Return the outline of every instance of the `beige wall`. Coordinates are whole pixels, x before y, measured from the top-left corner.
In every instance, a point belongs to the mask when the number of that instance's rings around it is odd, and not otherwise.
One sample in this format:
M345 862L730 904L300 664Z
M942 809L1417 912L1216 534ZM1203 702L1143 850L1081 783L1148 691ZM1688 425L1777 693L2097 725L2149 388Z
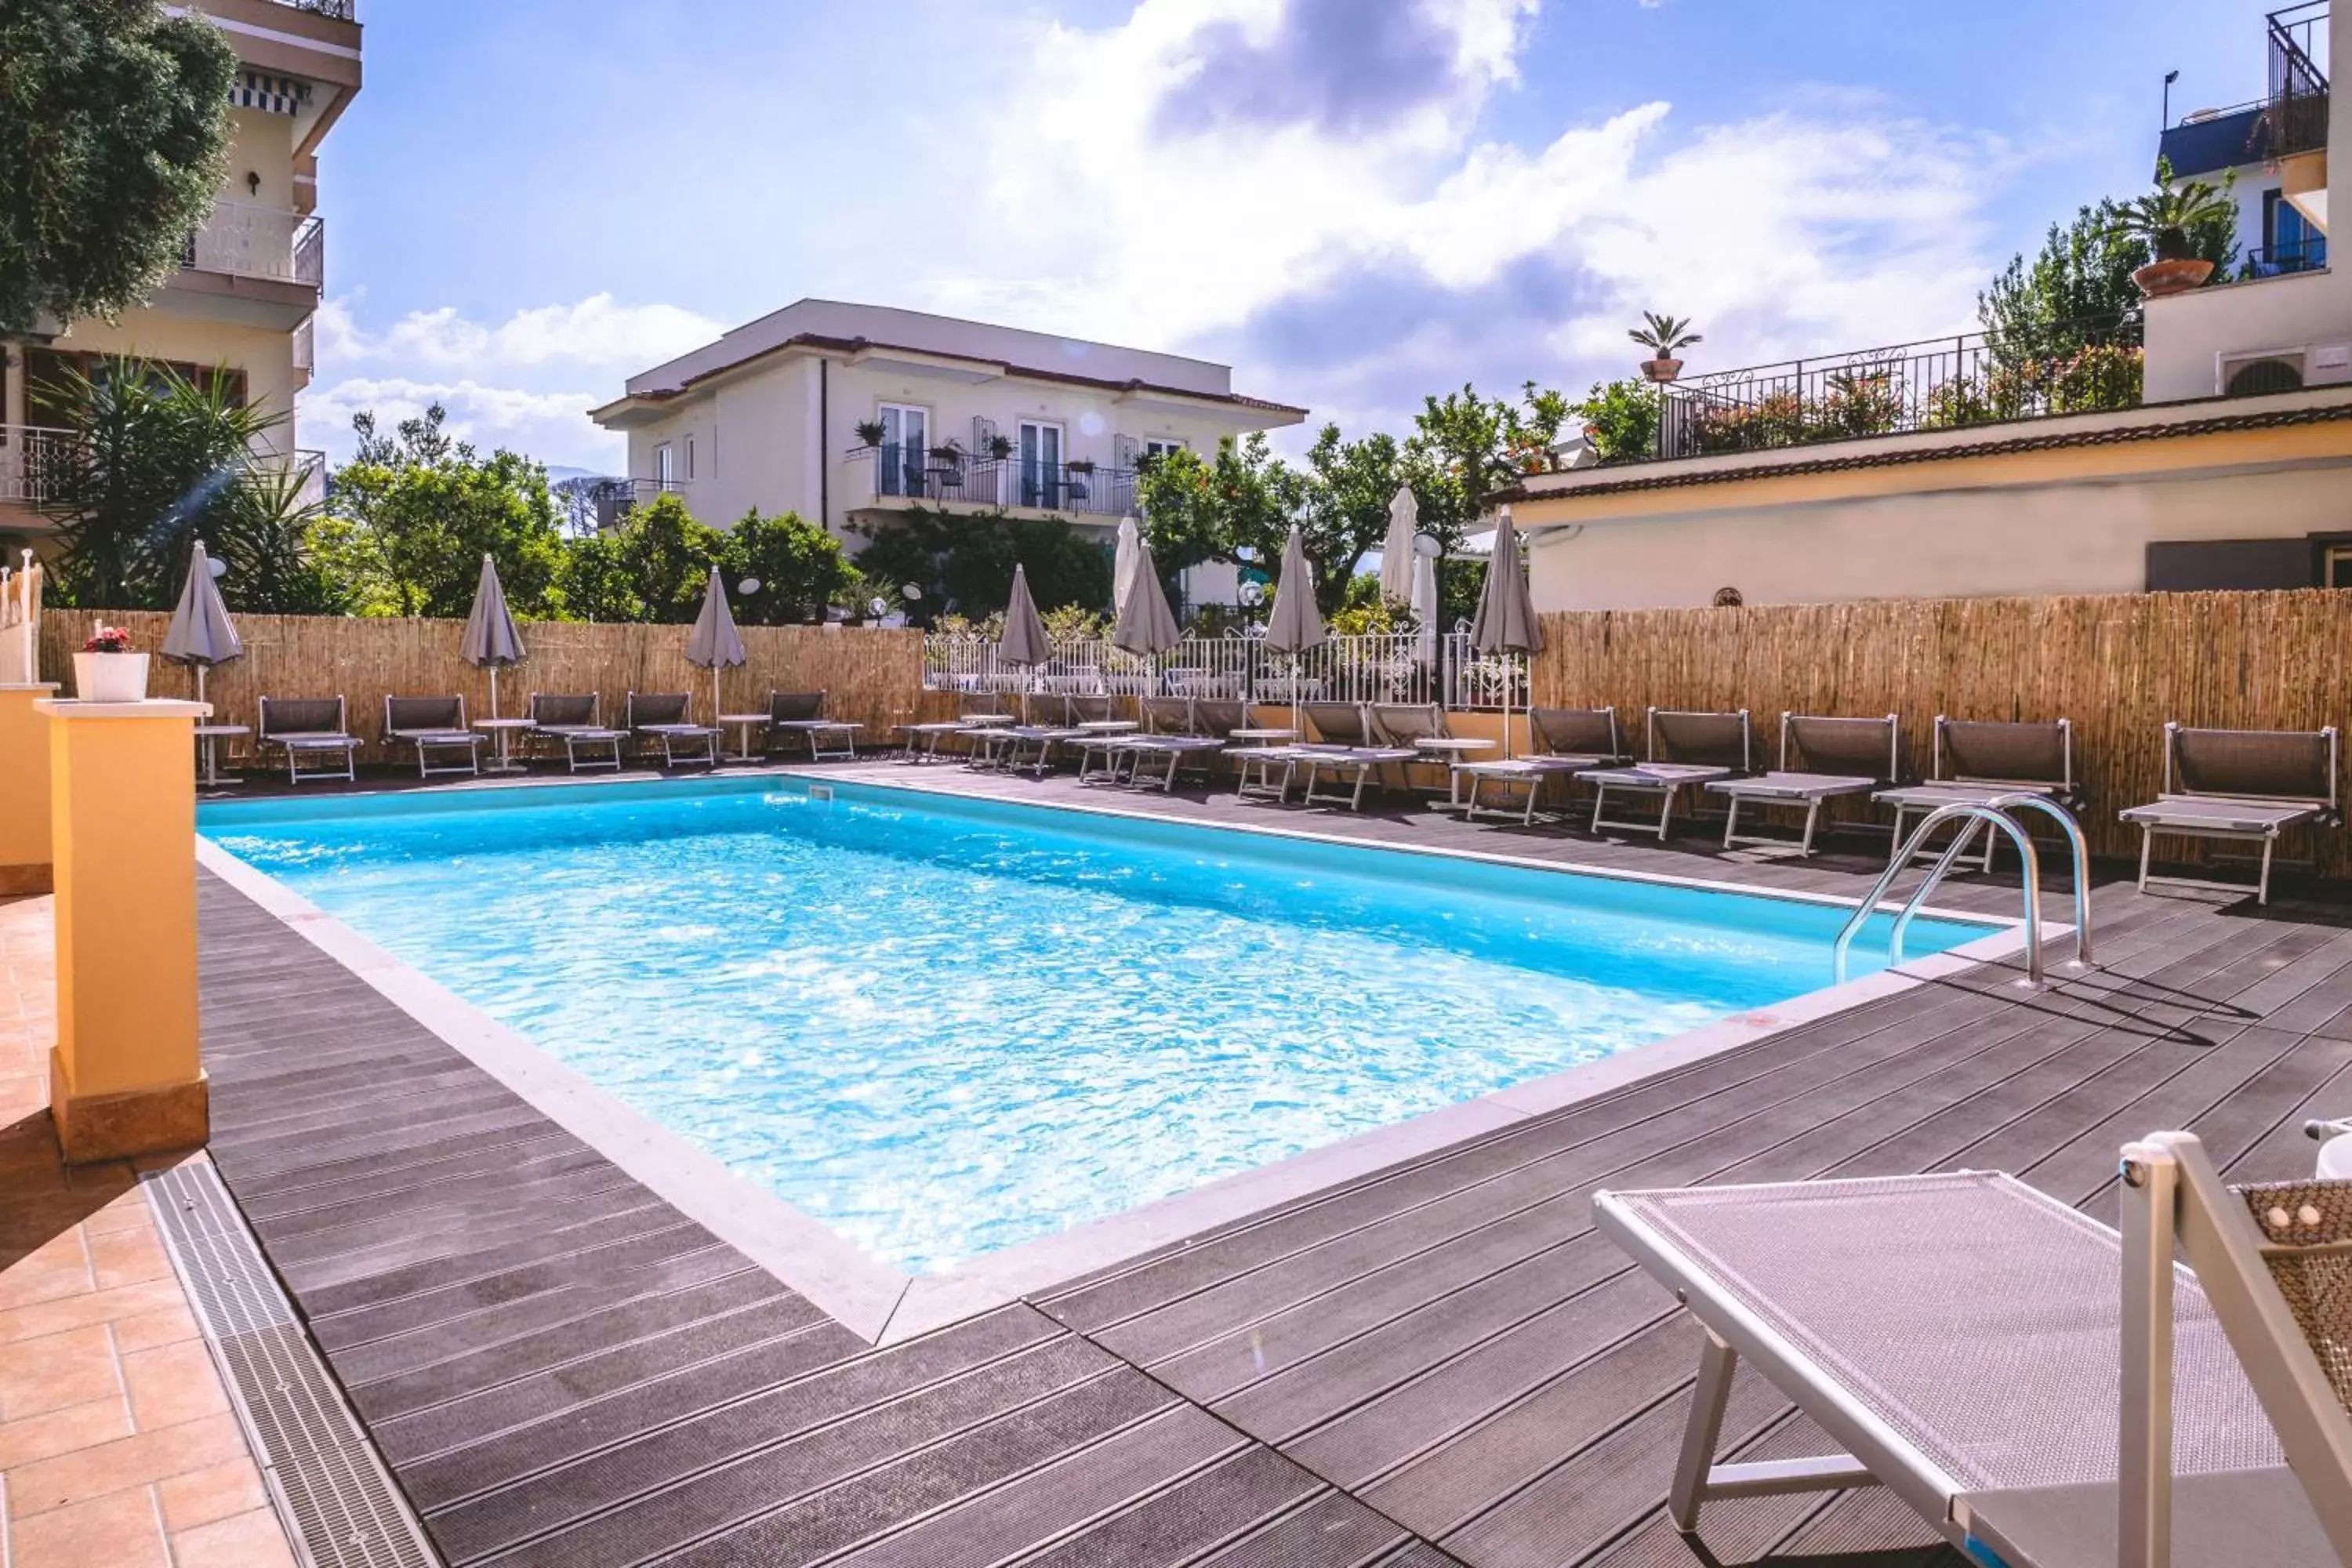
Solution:
M247 373L248 401L290 417L270 436L273 449L289 452L297 444L291 416L297 386L289 334L264 328L225 321L150 307L126 311L119 326L87 321L78 322L56 346L79 352L131 354L212 366L223 364Z
M2273 538L2352 528L2352 466L2313 466L2269 471L1935 491L1624 517L1530 531L1530 579L1536 605L1544 611L1702 606L1725 586L1738 587L1748 605L1818 603L1874 598L2134 593L2146 586L2146 546L2152 541Z

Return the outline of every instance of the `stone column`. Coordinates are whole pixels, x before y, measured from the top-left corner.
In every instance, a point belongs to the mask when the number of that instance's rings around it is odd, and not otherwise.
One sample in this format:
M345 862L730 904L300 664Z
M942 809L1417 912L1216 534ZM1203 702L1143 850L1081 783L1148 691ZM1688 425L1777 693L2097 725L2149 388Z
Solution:
M51 889L51 795L48 719L37 710L37 703L56 694L56 682L0 686L0 896L43 893Z
M67 1162L90 1163L202 1144L208 1135L207 1086L198 1050L193 727L207 706L176 700L113 704L42 699L34 704L49 721L58 1038L51 1057L51 1110Z

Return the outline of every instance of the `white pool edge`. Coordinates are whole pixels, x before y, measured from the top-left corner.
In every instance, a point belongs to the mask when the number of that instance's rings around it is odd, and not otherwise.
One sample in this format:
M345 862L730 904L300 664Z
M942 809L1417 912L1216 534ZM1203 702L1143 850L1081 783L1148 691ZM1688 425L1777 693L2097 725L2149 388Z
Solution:
M1177 1194L951 1266L950 1272L913 1277L872 1257L825 1225L567 1068L521 1036L200 833L196 862L345 967L443 1042L635 1180L872 1344L895 1343L1388 1166L1529 1120L2023 950L2024 931L2016 922L1963 945L1379 1128ZM1644 873L1597 870L1521 858L1423 847L1420 853L1500 862L1566 875L1595 875L1741 895L1841 905L1833 897ZM1242 830L1372 849L1397 847L1292 829L1251 826ZM1095 814L1170 822L1150 813L1080 806ZM1995 917L1950 911L1947 918L1975 925ZM2072 926L2045 924L2045 942L2071 932Z

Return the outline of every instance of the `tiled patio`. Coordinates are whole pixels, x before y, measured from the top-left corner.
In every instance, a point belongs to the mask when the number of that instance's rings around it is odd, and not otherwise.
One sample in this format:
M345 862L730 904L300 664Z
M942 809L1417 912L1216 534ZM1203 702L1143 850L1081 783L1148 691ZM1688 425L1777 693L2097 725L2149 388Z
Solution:
M15 1568L270 1568L294 1560L129 1164L64 1168L47 1121L46 1051L54 1036L53 953L47 898L0 902L0 1562Z

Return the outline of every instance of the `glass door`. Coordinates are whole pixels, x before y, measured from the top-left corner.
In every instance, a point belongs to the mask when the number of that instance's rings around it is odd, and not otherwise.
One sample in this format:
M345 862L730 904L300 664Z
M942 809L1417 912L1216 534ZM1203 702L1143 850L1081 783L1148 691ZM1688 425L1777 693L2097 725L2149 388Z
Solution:
M884 431L884 440L877 456L878 493L887 496L921 496L928 449L928 411L922 407L885 404L880 406L879 416Z
M1062 486L1063 428L1055 424L1024 421L1019 426L1020 505L1049 510L1058 506Z

